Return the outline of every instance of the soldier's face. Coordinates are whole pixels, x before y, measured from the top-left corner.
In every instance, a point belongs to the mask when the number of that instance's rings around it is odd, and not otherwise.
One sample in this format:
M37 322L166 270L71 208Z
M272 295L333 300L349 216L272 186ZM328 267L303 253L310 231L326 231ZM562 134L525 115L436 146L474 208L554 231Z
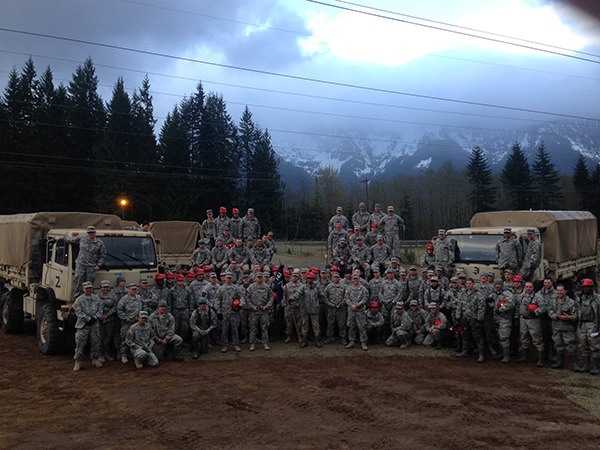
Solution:
M165 306L160 306L158 309L159 314L163 315L166 314L167 310L167 307Z
M559 286L556 288L557 294L557 296L562 299L563 298L565 297L566 293L564 286Z
M83 289L83 291L84 295L89 296L92 294L92 287L87 287Z
M473 281L469 281L471 280L467 281L466 280L466 285L467 289L472 290L474 286L474 285Z
M198 306L200 306L200 310L202 311L206 311L207 306L206 303L202 303Z
M552 287L552 281L547 279L543 282L545 290L550 290Z
M104 294L108 293L110 288L108 286L104 286L101 288L101 292Z
M533 293L534 288L532 283L529 282L525 284L525 288L524 289L527 294L529 294Z
M141 326L145 326L148 319L147 317L138 317L138 324Z

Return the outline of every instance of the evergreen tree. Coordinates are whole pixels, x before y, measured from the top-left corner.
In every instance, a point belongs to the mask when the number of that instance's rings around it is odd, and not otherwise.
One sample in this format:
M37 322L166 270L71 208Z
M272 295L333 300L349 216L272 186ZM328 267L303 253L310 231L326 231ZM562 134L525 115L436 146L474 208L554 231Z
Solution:
M588 194L589 196L589 209L596 217L600 217L600 164L597 164L595 168L590 177L589 190ZM599 227L600 230L600 224Z
M485 157L481 148L477 146L474 148L467 166L467 173L472 187L470 195L471 204L474 212L479 212L492 211L494 207L496 193L496 189L492 185L492 172Z
M512 147L511 152L502 171L501 177L501 181L508 203L508 207L512 209L519 210L530 209L530 190L531 184L530 171L527 159L519 144L515 143Z
M415 238L415 230L413 229L414 221L414 216L412 204L409 194L405 192L402 197L399 209L399 214L403 219L405 223L405 232L403 236L401 233L401 238L406 239L411 239Z
M590 174L584 157L580 154L576 162L572 179L578 199L579 208L587 211L590 207L590 196L589 192L590 182Z
M246 105L246 107L239 122L237 138L238 137L237 147L240 157L240 206L245 209L250 206L251 189L250 174L257 143L260 134L257 130L252 118L252 114Z
M536 153L534 162L531 169L532 177L532 207L535 209L549 210L550 209L559 209L562 201L562 194L560 184L560 177L546 150L543 142L541 142Z

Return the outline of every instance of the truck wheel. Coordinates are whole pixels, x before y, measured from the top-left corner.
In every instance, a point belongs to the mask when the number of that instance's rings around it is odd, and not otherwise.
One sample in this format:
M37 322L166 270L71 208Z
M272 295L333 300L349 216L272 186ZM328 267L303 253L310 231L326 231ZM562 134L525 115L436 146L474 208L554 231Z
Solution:
M23 330L24 316L22 303L22 299L15 299L12 290L4 294L1 301L2 305L2 310L1 323L2 327L6 333L18 333Z
M49 304L44 304L38 312L37 319L37 334L38 346L41 353L48 355L60 353L64 348L64 337L63 333L59 328L59 323L56 312Z

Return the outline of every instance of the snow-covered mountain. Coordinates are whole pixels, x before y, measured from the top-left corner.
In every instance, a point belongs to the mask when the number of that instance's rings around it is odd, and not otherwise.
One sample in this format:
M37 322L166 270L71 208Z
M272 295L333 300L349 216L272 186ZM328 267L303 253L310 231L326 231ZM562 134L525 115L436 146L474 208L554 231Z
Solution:
M449 160L457 169L466 166L472 149L477 146L482 147L493 171L501 170L513 144L518 141L531 164L538 146L543 141L547 150L558 170L564 173L571 173L579 153L586 157L591 165L600 163L600 124L588 122L552 122L519 131L496 131L469 129L441 129L390 135L365 136L350 132L336 132L314 136L303 141L285 142L273 142L280 159L280 169L284 180L304 175L313 176L320 168L331 167L339 171L342 181L353 182L360 178L383 179L403 174L414 174L424 170L438 168Z

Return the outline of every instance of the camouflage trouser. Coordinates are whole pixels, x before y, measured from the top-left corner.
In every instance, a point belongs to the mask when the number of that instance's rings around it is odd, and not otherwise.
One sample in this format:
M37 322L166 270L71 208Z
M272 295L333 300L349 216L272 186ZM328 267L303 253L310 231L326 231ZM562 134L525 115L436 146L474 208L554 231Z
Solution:
M462 318L460 322L463 328L463 349L469 350L474 341L479 351L483 350L483 345L482 322L475 320L469 320Z
M577 342L575 329L574 328L570 330L562 330L554 329L552 337L554 344L557 353L573 353L577 351Z
M83 357L83 353L89 338L90 344L90 355L92 359L96 359L99 357L100 347L100 334L98 320L92 325L84 325L84 327L76 330L75 337L76 345L74 359L77 361L81 361Z
M82 266L78 264L75 269L74 282L74 297L76 298L83 293L82 286L83 282L89 281L93 284L95 280L95 271L93 267Z
M158 360L162 360L164 357L165 350L168 346L172 347L176 355L180 350L183 344L183 340L178 334L174 334L167 343L166 345L162 345L155 342L152 351L158 359Z
M495 331L496 327L494 320L493 313L492 309L488 306L486 306L485 314L483 324L483 330L485 341L490 351L499 351L499 346L497 336Z
M309 321L312 325L312 327L315 338L317 338L320 336L319 315L317 314L308 314L303 312L301 313L302 319L302 334L307 337L309 330Z
M398 330L394 333L393 331L391 334L386 340L385 345L389 347L397 346L403 344L409 344L411 339L410 338L409 332L402 330Z
M173 309L171 312L175 320L175 334L179 335L183 340L187 340L189 332L190 313L188 309Z
M345 339L347 335L346 331L347 313L346 306L342 304L339 308L327 306L327 336L333 338L334 336L336 322L339 330L339 334L342 339Z
M590 337L590 333L599 331L596 327L594 322L580 322L577 329L577 334L578 348L580 349L582 356L587 356L591 354L594 358L600 357L600 335L594 338Z
M505 318L496 316L494 318L496 331L499 343L502 348L509 347L510 343L510 337L512 326L512 318Z
M227 346L229 342L229 332L231 329L231 341L234 346L240 345L239 333L240 319L240 315L237 313L225 314L221 323L221 343L223 346Z
M198 331L193 331L191 341L191 347L190 345L192 351L197 351L202 354L208 353L209 346L209 335L201 335Z
M441 344L444 337L444 332L445 330L434 329L432 333L426 332L427 333L424 338L422 344L429 347L434 345L435 344L439 345Z
M121 321L120 333L120 337L121 341L119 353L123 355L127 355L129 351L129 348L126 343L127 335L128 332L130 328L135 322L129 322Z
M100 322L100 331L101 353L106 355L110 349L110 344L112 340L117 350L119 349L118 344L116 337L116 333L114 333L114 329L115 321L111 318L105 323Z
M133 351L132 352L134 359L138 360L144 364L153 367L157 366L159 363L157 356L152 351L148 351L144 350L138 348Z
M386 244L389 246L392 251L392 256L397 258L400 259L400 239L397 233L392 233L390 234L386 234L385 237Z
M249 341L252 344L256 343L257 333L257 326L261 326L261 340L262 344L270 342L269 341L268 329L270 324L268 311L258 311L254 312L250 312L249 321L249 326L250 330Z
M292 311L293 309L295 320L296 318L296 323L298 327L298 332L301 332L301 323L298 321L301 321L301 315L299 307L297 308L293 308L286 304L284 311L284 315L286 323L286 335L291 337L295 336L294 322L294 318L292 316Z
M348 309L348 314L347 321L349 329L349 339L352 341L357 341L357 334L361 343L366 343L368 340L366 328L366 313L363 311L353 311L350 309Z
M543 352L544 348L542 332L541 318L528 319L520 317L520 336L521 348L524 350L531 348L532 343L538 352Z

